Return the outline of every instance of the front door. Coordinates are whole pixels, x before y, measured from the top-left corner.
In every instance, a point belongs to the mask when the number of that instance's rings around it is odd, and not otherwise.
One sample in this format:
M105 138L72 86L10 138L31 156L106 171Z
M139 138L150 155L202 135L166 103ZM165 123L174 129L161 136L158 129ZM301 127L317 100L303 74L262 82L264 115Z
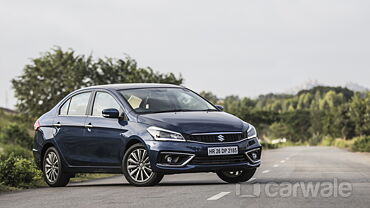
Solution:
M113 96L106 92L97 91L93 102L91 116L88 116L85 122L85 126L84 139L85 140L84 153L89 160L91 166L121 166L121 160L120 156L123 150L124 138L123 134L125 130L124 126L126 126L127 122L117 118L106 118L102 116L102 110L110 108L114 108L122 112L122 109L116 100Z

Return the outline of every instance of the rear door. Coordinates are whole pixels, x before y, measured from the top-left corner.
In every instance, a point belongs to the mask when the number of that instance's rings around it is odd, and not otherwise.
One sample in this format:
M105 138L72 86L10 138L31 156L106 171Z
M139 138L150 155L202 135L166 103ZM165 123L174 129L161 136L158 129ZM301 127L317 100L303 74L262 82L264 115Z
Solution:
M87 117L85 123L86 129L85 127L84 137L85 143L84 152L91 161L91 165L96 166L120 166L121 162L120 153L121 155L124 142L123 141L124 126L126 126L127 122L117 118L104 118L102 115L102 110L110 108L114 108L118 110L122 113L122 108L118 101L109 93L105 91L97 91L95 94L91 110L91 115Z
M88 109L89 102L92 96L92 92L84 92L74 95L70 98L60 107L59 114L54 121L54 125L57 130L56 132L55 139L58 146L61 151L63 156L69 165L76 166L80 166L84 164L87 160L84 154L84 143L83 139L85 128L85 121L87 117Z

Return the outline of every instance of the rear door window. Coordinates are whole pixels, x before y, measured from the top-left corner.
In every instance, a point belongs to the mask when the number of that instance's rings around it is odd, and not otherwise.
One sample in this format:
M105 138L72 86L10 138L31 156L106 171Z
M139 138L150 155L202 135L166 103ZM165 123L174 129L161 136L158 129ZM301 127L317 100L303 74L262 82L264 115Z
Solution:
M68 110L70 102L71 99L67 99L69 100L65 102L60 109L59 114L60 115L67 115L68 114Z
M71 98L67 115L86 115L86 113L90 97L91 93L92 92L87 92L89 93L83 93L76 95Z

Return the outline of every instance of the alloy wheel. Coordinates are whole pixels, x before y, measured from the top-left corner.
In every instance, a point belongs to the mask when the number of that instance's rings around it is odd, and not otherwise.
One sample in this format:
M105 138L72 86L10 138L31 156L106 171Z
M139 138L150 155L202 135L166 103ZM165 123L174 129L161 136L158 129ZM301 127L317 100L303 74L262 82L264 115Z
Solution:
M142 148L138 148L131 152L127 161L127 171L132 179L138 182L145 182L149 180L153 174L153 172L150 166L149 157L146 150Z
M45 159L45 165L44 167L45 175L48 181L49 181L52 183L54 183L58 178L59 173L59 169L58 158L55 152L52 151L48 153Z

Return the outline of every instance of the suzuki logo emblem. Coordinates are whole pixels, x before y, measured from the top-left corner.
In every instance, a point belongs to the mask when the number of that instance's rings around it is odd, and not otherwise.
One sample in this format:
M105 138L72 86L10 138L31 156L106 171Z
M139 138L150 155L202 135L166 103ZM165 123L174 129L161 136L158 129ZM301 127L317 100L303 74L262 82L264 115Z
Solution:
M218 135L217 137L219 142L220 141L221 142L225 140L223 135Z

